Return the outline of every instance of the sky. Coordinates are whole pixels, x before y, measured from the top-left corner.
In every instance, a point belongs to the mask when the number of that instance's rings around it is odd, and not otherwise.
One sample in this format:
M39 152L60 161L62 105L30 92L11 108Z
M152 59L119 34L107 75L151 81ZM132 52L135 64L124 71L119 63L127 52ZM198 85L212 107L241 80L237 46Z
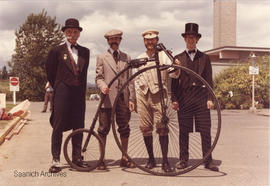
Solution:
M28 15L32 13L36 14L40 13L43 9L52 17L56 17L56 22L63 25L66 19L72 17L78 19L83 30L78 41L79 44L90 49L91 53L90 63L88 71L88 82L94 83L95 74L96 56L102 53L108 49L108 45L103 34L112 29L119 29L123 31L123 39L120 46L120 50L129 54L131 58L135 58L141 53L145 51L145 48L141 34L144 30L153 28L159 30L159 34L160 40L167 48L172 50L174 55L178 54L185 49L185 44L181 35L184 31L185 23L190 22L194 22L199 24L199 32L203 35L197 46L201 51L213 49L213 0L191 0L157 1L152 0L146 1L114 1L110 0L90 1L85 0L75 1L64 0L56 1L52 0L42 1L0 1L0 36L2 41L0 43L0 67L4 66L10 60L15 48L15 32L25 21ZM258 47L270 47L270 0L237 0L237 46Z

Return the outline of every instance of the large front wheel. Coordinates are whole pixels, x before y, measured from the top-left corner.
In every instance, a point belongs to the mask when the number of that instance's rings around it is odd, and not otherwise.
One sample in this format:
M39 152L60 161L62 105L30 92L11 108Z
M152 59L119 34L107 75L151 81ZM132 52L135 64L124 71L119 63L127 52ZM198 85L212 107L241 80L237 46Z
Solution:
M140 116L135 112L132 112L129 124L130 126L130 134L127 154L123 150L120 142L120 138L115 121L116 103L126 86L136 78L140 74L157 66L152 66L137 72L132 76L129 79L123 86L116 97L112 111L112 127L115 139L119 148L138 168L151 174L163 176L173 176L183 174L188 172L203 164L211 154L217 143L219 137L221 125L221 116L219 104L211 88L206 81L194 72L184 67L178 66L172 66L183 73L187 73L190 78L195 79L197 83L199 83L200 87L192 86L192 94L188 93L184 96L180 97L178 101L186 104L179 105L181 108L181 118L185 120L191 120L195 121L195 116L203 125L205 122L208 128L201 128L201 132L210 132L210 139L206 142L211 145L206 151L202 152L202 146L201 133L196 131L188 133L188 148L189 146L188 155L188 165L183 169L177 169L177 164L180 159L180 150L183 146L180 143L180 134L183 129L179 124L178 115L179 113L172 108L170 98L170 92L165 96L164 105L166 112L166 116L168 119L167 123L169 130L169 135L168 158L170 165L174 168L174 172L164 172L162 169L162 157L161 146L159 140L159 136L156 131L156 126L154 125L152 134L153 138L153 151L157 166L152 169L147 169L145 166L148 160L148 153L144 143L144 139L139 127L139 120ZM214 106L212 110L206 109L202 110L196 109L195 105L204 99L206 94L210 100L212 100ZM166 70L171 66L162 66L160 70ZM202 105L206 108L206 101ZM168 85L168 90L170 90L170 82ZM192 121L192 125L196 125Z

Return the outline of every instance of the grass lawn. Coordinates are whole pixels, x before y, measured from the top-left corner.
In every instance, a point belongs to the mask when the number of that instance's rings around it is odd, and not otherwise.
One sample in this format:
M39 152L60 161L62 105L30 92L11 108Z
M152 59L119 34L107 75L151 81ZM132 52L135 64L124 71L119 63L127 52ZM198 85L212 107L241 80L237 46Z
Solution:
M9 79L5 80L0 80L0 91L4 93L5 92L10 90L9 83Z

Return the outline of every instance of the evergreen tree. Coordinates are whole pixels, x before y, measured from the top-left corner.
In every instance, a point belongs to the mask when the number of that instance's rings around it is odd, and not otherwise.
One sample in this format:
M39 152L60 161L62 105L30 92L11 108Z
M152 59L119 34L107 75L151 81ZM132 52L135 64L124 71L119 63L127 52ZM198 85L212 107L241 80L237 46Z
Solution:
M47 79L45 69L45 64L47 57L48 53L50 49L58 45L62 42L64 37L59 24L56 23L56 17L52 18L48 16L46 11L42 10L42 12L38 14L30 14L27 18L23 25L15 32L16 38L16 44L15 53L12 57L12 61L8 64L12 67L11 74L14 76L18 76L20 80L20 90L18 96L20 99L41 100L43 99L44 91L44 87L46 83Z
M7 66L3 66L2 71L2 75L1 73L2 76L3 81L4 80L8 78L8 73L6 67Z

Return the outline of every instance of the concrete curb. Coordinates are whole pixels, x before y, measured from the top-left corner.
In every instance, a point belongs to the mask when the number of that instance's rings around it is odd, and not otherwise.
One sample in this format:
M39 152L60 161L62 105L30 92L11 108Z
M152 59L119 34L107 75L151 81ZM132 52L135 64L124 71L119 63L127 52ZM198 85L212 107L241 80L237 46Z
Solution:
M257 109L255 113L258 115L262 116L266 116L270 117L270 109L258 109L258 111Z
M2 130L0 132L0 146L5 140L5 138L12 130L17 124L20 120L26 118L29 114L30 116L30 112L28 111L24 112L20 117L16 117L9 122L8 123L6 127Z
M269 114L261 113L257 113L257 115L265 116L270 117L270 112Z

